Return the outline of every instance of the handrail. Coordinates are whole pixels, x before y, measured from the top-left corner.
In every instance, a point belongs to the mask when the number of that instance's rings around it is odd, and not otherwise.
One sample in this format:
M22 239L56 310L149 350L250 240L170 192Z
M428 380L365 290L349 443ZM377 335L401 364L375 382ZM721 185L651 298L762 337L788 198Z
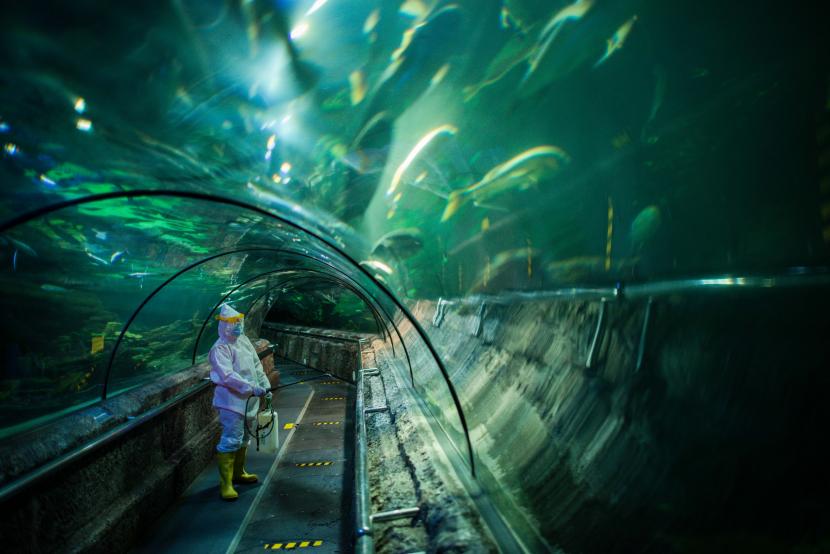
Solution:
M618 282L612 285L590 287L580 286L572 286L540 291L508 291L495 294L479 294L466 297L462 300L449 300L441 299L442 305L452 305L463 302L478 303L485 301L489 304L506 304L525 301L551 300L560 298L592 300L611 300L625 298L630 299L693 292L711 292L729 290L760 290L830 285L830 268L798 268L797 270L784 273L748 274L715 274L696 277L633 283Z
M368 475L366 458L367 440L364 405L364 370L362 366L362 355L359 351L356 375L357 386L355 406L355 422L357 429L355 436L355 481L356 485L355 504L355 515L356 519L355 534L355 553L360 554L370 554L374 552L374 544L371 518L370 497L368 487ZM358 339L359 349L363 341Z
M144 299L136 308L123 326L116 342L111 351L109 360L103 382L102 400L106 400L110 374L115 358L117 352L130 326L144 307L162 290L175 279L194 268L218 258L243 252L262 251L284 253L302 255L288 250L262 247L249 247L224 252L206 257L186 266L172 275L157 287L148 295Z
M214 306L203 323L195 342L191 362L195 364L199 342L208 323L209 323L211 316L226 299L237 290L249 283L267 275L292 271L297 270L280 269L261 273L251 278L236 286L229 292L222 297ZM357 295L363 299L372 310L372 307L368 300L356 290L344 285ZM381 335L383 334L380 324L376 318L376 324ZM309 269L303 271L317 272ZM297 278L306 276L296 276ZM324 272L318 272L324 274ZM391 334L390 339L391 342Z

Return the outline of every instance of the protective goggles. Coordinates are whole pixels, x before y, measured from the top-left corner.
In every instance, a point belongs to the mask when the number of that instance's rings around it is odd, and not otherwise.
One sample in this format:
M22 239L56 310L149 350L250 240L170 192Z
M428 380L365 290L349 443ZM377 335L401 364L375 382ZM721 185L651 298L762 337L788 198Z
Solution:
M220 315L215 316L216 319L222 321L233 324L240 322L244 320L244 314L237 314L239 315L231 316L227 317Z

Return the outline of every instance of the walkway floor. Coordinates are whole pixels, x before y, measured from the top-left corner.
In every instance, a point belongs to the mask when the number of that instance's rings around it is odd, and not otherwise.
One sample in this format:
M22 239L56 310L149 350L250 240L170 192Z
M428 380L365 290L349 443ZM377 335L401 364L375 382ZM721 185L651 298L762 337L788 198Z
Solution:
M241 497L235 502L221 501L218 491L218 475L215 464L211 464L192 484L176 505L163 515L134 551L138 554L173 552L179 553L220 554L291 550L319 553L352 552L353 502L354 386L288 360L277 359L282 388L274 395L275 407L278 413L280 448L277 454L256 453L253 441L249 450L247 471L259 474L260 484L235 486Z

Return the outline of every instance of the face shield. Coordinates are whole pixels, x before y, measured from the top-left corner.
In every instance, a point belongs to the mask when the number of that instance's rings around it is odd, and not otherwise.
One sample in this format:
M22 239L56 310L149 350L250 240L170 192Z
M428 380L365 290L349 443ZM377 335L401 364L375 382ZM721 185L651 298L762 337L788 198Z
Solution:
M216 318L219 322L219 335L226 340L234 340L243 334L244 328L244 314L239 313L224 305L222 311Z

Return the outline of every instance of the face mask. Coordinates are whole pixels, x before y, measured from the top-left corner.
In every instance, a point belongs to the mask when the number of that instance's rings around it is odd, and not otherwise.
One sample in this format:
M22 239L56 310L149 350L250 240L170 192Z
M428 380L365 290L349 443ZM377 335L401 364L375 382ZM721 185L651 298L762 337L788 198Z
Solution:
M243 332L243 326L241 323L233 326L231 330L231 334L236 337L240 336Z

